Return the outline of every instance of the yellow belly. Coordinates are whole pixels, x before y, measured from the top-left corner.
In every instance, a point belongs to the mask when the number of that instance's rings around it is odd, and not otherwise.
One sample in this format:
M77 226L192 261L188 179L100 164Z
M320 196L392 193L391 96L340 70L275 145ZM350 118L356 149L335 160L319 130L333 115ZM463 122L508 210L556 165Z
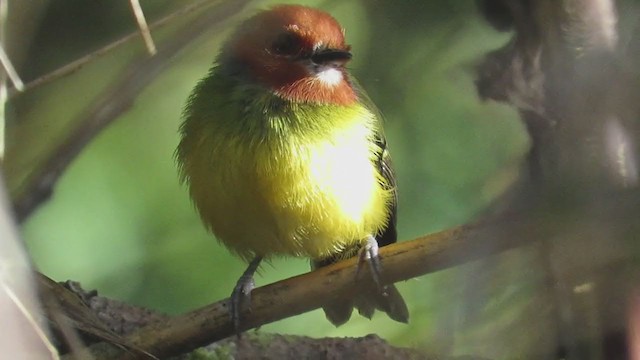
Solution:
M248 146L246 142L223 136L209 140L217 144L209 155L198 166L192 167L190 191L204 221L224 244L242 257L285 255L304 256L318 259L337 253L347 245L362 242L367 235L373 235L387 224L392 196L376 167L370 140L372 131L365 121L351 121L346 123L320 139L298 136L289 137L286 142L265 142Z

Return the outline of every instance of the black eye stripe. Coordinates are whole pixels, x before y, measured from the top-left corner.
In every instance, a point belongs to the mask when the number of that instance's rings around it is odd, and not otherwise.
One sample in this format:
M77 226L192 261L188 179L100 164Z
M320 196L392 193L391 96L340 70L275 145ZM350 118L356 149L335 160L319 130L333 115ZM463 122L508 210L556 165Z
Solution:
M271 46L271 50L275 53L281 55L293 55L299 53L301 49L301 39L297 35L287 32L278 36L278 38L273 42Z

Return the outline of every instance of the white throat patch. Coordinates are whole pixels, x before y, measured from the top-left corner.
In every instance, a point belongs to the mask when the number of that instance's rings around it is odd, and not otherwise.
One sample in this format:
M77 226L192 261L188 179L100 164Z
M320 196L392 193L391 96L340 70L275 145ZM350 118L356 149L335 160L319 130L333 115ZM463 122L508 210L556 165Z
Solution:
M342 72L334 68L329 67L321 71L316 74L316 78L326 85L331 86L336 86L342 81L343 77Z

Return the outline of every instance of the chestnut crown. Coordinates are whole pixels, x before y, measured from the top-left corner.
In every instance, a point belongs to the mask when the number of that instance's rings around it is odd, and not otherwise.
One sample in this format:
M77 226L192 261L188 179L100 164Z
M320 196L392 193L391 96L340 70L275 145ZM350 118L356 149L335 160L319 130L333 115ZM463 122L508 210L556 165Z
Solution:
M325 103L350 104L356 100L356 95L350 83L344 66L351 58L350 47L345 43L344 30L332 16L320 10L298 5L280 5L259 13L246 21L241 25L224 48L220 58L221 63L232 62L239 65L249 78L269 88L282 97L295 101Z

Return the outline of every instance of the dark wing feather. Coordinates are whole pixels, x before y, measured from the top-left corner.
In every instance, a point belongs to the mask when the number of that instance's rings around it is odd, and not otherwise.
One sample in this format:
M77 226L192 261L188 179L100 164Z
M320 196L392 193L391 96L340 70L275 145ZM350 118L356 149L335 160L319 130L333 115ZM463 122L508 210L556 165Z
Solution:
M380 233L375 236L379 246L385 246L397 242L397 232L396 228L397 222L397 208L398 200L396 188L396 179L392 164L391 158L387 146L386 140L381 133L376 142L380 149L380 153L378 157L378 170L383 177L388 183L393 195L390 211L389 220L385 228Z

